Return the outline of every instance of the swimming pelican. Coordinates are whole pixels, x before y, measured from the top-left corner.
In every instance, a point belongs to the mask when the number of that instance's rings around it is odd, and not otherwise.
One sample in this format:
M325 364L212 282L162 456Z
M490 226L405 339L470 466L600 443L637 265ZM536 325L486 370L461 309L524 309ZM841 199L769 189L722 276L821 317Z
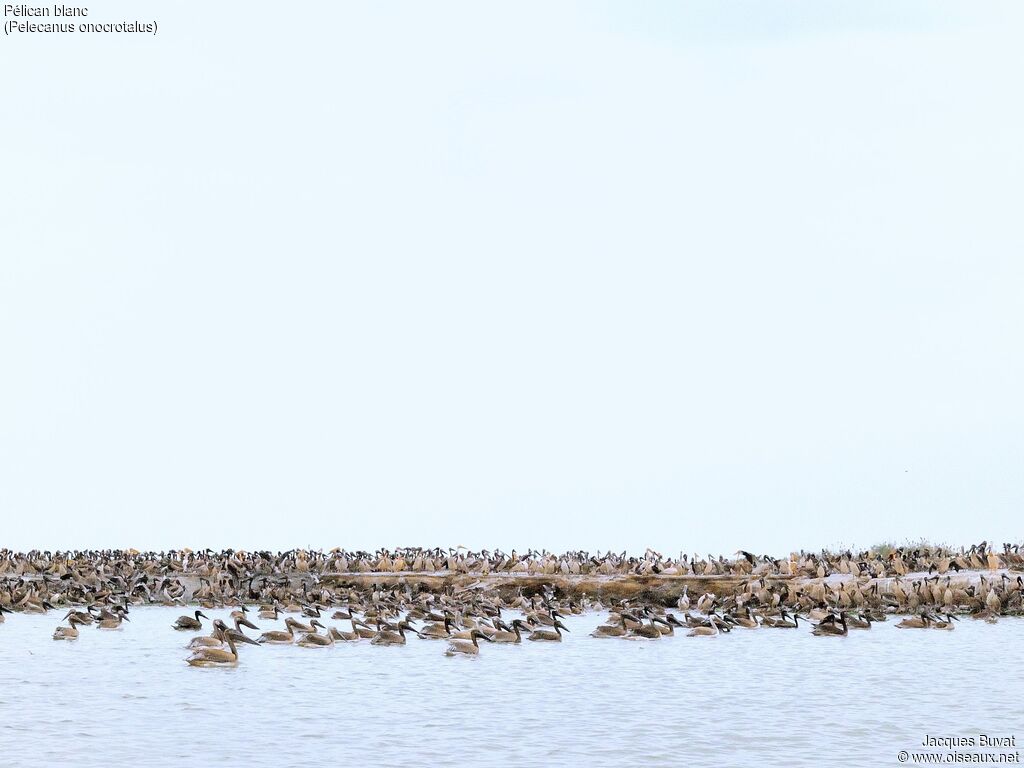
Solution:
M626 614L621 614L619 618L621 623L613 624L607 624L599 625L589 636L597 638L622 637L627 634Z
M802 617L795 613L792 616L792 621L788 620L790 614L783 610L780 617L766 617L762 623L762 627L767 628L798 628L798 622Z
M216 619L213 623L213 629L211 635L205 636L194 637L189 644L188 647L193 649L203 647L220 647L224 644L223 637L223 632L227 630L226 624L220 619Z
M516 619L512 621L511 627L501 622L502 629L496 632L488 638L493 642L502 643L510 643L519 644L522 640L521 630L527 626L524 623L521 619Z
M294 640L294 634L296 630L303 631L301 623L289 617L285 621L286 630L282 631L281 630L264 632L259 639L259 643L280 644L291 644Z
M460 639L452 640L444 654L449 657L461 654L466 655L479 655L478 639L484 639L490 642L495 642L480 630L472 630L470 640Z
M371 644L378 645L406 645L405 629L415 630L409 622L405 621L399 621L397 627L397 632L392 630L384 629L379 629L371 640Z
M873 620L869 613L862 613L859 618L857 617L848 617L849 629L871 629Z
M97 628L107 630L116 630L121 628L122 621L131 621L125 613L118 605L113 612L101 612L101 617L98 622Z
M707 624L694 627L687 633L687 637L712 637L720 635L721 631L715 615L712 614Z
M543 629L539 629L535 630L526 638L531 641L548 641L561 642L562 638L561 631L570 632L566 626L556 619L553 624L554 631Z
M660 639L662 634L660 629L656 626L655 621L662 621L653 617L649 617L650 625L640 625L630 633L629 637L649 639ZM666 621L665 625L670 627Z
M824 620L815 625L812 634L816 636L846 636L848 633L848 625L845 610L839 614L839 623L837 624L835 620L829 621Z
M194 618L190 616L182 616L178 618L172 628L176 630L189 630L193 631L202 629L200 618L209 618L197 609L194 614Z
M438 622L426 624L420 631L421 637L428 638L433 638L437 639L451 637L453 624L449 616L445 616L442 622Z
M192 656L187 659L187 663L192 666L235 666L238 661L238 653L233 638L228 634L224 634L230 650L208 647L196 649Z
M53 640L76 640L79 636L79 632L76 625L83 623L78 618L74 611L70 611L65 617L68 621L69 627L60 626L56 629L53 635Z
M321 634L316 632L305 634L296 644L302 647L328 647L334 645L334 638L332 633L328 632ZM311 623L311 625L327 630L325 626L321 624L318 620L314 619Z
M256 630L260 629L256 625L250 622L247 617L248 610L246 606L242 605L240 610L235 610L230 613L230 618L235 621L237 630L240 625Z
M333 638L344 642L353 642L362 639L362 635L360 633L357 625L366 626L357 619L351 617L350 621L352 628L352 632L346 632L331 626L330 633Z

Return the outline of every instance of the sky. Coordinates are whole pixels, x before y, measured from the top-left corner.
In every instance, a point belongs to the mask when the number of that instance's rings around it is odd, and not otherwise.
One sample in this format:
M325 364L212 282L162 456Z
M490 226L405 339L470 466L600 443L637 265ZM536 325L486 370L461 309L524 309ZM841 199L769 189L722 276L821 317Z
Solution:
M0 548L240 548L445 546L732 553L865 546L884 541L1020 541L1024 485L1024 197L1023 5L1014 2L864 1L413 3L103 2L89 6L91 21L158 20L158 35L24 35L0 39Z

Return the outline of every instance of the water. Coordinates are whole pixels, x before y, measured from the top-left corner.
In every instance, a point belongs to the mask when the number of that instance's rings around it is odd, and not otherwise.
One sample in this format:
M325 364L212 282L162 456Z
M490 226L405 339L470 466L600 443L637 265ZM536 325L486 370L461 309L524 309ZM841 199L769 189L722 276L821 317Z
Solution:
M564 621L571 630L562 643L482 644L478 658L445 658L446 642L411 639L406 647L376 647L365 641L318 650L289 646L241 646L241 661L235 669L189 668L185 646L196 633L172 631L170 625L183 609L136 608L121 632L82 627L77 642L51 641L60 614L8 616L0 628L0 765L48 765L67 760L78 766L164 766L175 760L255 766L310 764L393 765L412 760L437 765L755 765L819 766L828 758L843 766L897 765L896 752L918 747L925 735L1024 735L1020 703L1024 685L1024 619L1002 619L996 626L966 619L952 632L895 629L893 621L841 638L818 638L803 630L738 630L719 638L670 637L655 641L589 638L602 615L573 616ZM279 628L284 622L255 621L262 629ZM204 613L227 620L228 610Z

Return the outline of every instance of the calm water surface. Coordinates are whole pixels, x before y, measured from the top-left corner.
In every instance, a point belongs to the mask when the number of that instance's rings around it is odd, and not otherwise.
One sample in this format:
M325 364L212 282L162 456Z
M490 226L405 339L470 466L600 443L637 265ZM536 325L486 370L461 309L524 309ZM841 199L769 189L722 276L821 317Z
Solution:
M756 765L818 766L831 757L837 765L897 765L896 752L917 747L925 735L1024 735L1024 619L1003 619L996 626L964 619L954 632L897 630L891 622L841 638L815 638L807 630L737 630L720 638L673 637L651 642L588 637L604 615L570 617L564 643L482 644L478 658L444 658L445 642L411 639L406 647L374 647L366 641L323 649L242 646L237 669L189 668L185 646L195 634L169 629L184 609L135 608L121 632L82 627L80 640L69 643L49 639L61 614L8 616L0 628L0 765L161 766L180 760L248 766L310 764L395 765L408 760L436 765ZM255 621L262 629L280 628L283 622ZM227 620L228 610L204 612Z

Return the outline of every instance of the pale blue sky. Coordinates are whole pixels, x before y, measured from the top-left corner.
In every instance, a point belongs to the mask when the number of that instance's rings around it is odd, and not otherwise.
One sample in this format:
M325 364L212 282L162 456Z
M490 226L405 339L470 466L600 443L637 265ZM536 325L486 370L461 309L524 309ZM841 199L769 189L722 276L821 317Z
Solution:
M95 19L158 18L156 38L68 36L0 40L2 169L0 173L0 546L240 547L445 545L771 552L922 537L951 542L1019 539L1024 493L1024 234L1022 230L1024 6L1013 2L567 3L186 3L90 5Z

